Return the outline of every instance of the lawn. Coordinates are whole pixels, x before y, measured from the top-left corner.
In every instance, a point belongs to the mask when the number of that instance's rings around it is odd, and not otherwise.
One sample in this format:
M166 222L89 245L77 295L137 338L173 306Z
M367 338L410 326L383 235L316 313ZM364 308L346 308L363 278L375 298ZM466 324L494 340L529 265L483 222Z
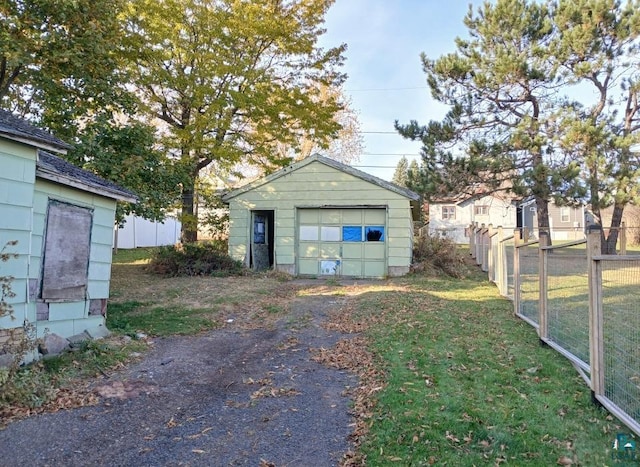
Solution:
M114 260L107 323L117 335L149 335L194 334L229 323L249 327L269 327L277 319L288 319L289 304L294 298L320 294L347 298L345 308L335 309L326 326L358 334L342 341L333 349L320 349L317 359L358 373L361 384L352 392L357 450L344 460L347 465L515 465L612 465L611 446L617 434L630 432L616 419L592 403L590 391L567 360L549 348L541 345L533 328L513 315L512 302L500 297L496 287L472 269L465 279L452 279L437 275L416 275L385 281L371 281L355 286L343 286L340 281L293 281L274 273L233 277L163 278L145 272L147 250L121 251ZM100 371L110 371L107 362L100 362ZM64 360L55 371L66 373ZM78 356L69 364L78 365Z
M495 286L477 277L461 280L415 277L394 281L398 290L360 294L354 320L371 323L366 332L373 353L384 371L383 389L374 393L377 403L367 422L369 428L360 447L368 465L479 465L508 463L514 465L607 465L611 459L611 445L618 432L628 432L617 420L592 404L590 391L568 361L549 348L540 345L534 329L512 315L512 303L498 296Z
M470 273L466 279L450 279L439 276L414 276L355 287L344 287L337 281L329 281L322 294L351 297L348 307L335 312L331 325L361 333L356 342L365 348L343 347L342 352L366 352L370 358L353 358L351 369L361 374L362 384L358 394L354 394L359 449L346 463L374 465L480 465L508 463L514 465L611 465L611 445L618 434L629 431L616 419L592 403L589 389L568 361L550 348L541 346L534 329L514 316L511 302L499 296L497 288L478 273ZM280 310L278 316L287 313L286 303L293 297L319 293L313 286L297 285L269 275L231 278L178 278L162 279L144 274L139 263L114 264L113 292L116 304L145 303L137 307L139 314L150 314L159 307L181 307L194 313L181 315L187 323L209 315L213 326L222 319L245 317L248 323L271 318L273 309Z

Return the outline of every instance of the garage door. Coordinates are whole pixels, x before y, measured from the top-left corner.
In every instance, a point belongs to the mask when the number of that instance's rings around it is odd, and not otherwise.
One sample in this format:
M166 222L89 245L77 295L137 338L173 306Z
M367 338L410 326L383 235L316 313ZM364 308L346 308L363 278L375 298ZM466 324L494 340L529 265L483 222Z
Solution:
M377 278L386 276L387 269L386 264L386 209L298 209L298 273L304 275L330 275Z

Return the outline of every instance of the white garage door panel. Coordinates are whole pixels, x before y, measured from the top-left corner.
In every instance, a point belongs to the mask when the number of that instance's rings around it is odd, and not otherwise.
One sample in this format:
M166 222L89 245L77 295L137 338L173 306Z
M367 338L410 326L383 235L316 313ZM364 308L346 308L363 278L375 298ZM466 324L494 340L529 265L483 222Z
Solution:
M305 259L299 258L299 274L308 275L314 275L318 274L319 268L319 264L317 258L311 259Z
M386 264L382 261L378 262L364 262L364 277L382 277L386 276L385 265Z
M304 258L317 258L318 256L318 248L317 244L302 244L300 247L300 256Z
M340 244L335 244L321 243L321 247L320 256L322 258L340 258Z
M385 258L386 245L383 243L373 243L369 242L364 244L364 259L379 259L384 260Z

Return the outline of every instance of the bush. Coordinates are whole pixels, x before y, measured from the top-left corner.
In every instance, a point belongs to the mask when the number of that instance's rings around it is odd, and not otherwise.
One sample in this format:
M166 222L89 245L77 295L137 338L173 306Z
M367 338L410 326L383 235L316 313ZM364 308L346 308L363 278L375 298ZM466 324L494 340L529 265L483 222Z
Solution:
M175 246L166 246L158 248L154 253L148 266L150 272L163 275L172 276L222 275L239 275L244 272L241 262L235 260L228 256L226 243L221 241L192 243Z
M412 270L415 272L423 272L435 269L455 278L463 277L465 269L463 255L459 253L457 246L454 242L446 238L426 236L421 236L416 239L413 250L413 261Z

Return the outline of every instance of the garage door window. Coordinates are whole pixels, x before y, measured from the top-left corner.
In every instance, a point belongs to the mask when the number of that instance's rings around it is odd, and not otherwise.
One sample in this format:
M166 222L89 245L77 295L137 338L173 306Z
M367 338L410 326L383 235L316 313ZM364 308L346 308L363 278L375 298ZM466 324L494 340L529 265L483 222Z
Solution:
M340 241L340 228L333 226L321 226L321 241Z
M319 229L317 225L312 226L306 225L302 225L304 226L300 226L300 240L305 241L317 241L319 237L318 234Z
M342 233L343 237L343 241L348 242L361 242L363 238L362 233L362 226L343 226Z
M380 241L380 242L384 241L384 226L366 226L365 229L365 233L366 241L370 242L371 241Z
M385 237L384 233L385 226L344 226L341 228L337 226L314 226L306 225L300 227L299 233L301 241L315 241L319 240L325 242L385 242Z

